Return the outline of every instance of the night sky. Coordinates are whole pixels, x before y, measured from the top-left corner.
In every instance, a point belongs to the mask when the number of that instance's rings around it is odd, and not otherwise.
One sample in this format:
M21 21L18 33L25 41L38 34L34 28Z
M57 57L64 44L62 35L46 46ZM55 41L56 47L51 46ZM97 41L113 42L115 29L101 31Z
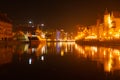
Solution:
M29 20L31 20L35 23L39 23L39 24L43 23L47 26L44 27L53 28L63 28L68 31L70 30L70 31L74 29L75 25L79 24L88 25L94 24L96 23L96 19L98 14L103 15L106 8L110 11L114 10L119 11L120 11L120 0L0 0L0 12L5 13L7 13L10 18L12 19L14 25L15 24L19 24L28 23Z

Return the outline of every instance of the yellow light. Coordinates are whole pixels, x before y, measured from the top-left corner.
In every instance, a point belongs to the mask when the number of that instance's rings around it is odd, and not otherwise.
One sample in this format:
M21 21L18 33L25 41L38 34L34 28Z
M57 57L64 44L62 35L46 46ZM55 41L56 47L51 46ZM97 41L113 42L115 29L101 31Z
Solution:
M50 47L51 43L49 42L48 41L47 46Z
M103 35L106 36L106 35L105 31Z
M28 51L29 45L30 44L25 44L24 51Z
M75 38L75 40L78 40L84 38L85 34L84 32L80 32Z
M114 49L113 53L117 54L118 56L120 53L120 51L116 49Z
M110 59L109 61L105 63L104 68L104 69L106 72L110 72L112 68L112 60Z
M61 56L64 56L64 51L62 49L61 54Z
M92 48L91 46L92 51L97 52L97 50L98 52L97 47L93 46Z
M110 31L109 34L112 34L112 31Z
M113 27L112 26L111 22L112 22L110 17L109 15L108 20L109 28Z
M47 39L47 41L53 41L51 39Z
M115 34L114 36L115 38L119 38L120 36L119 34Z
M120 58L119 56L119 60L120 62Z
M110 52L110 58L114 57L113 56Z
M42 54L45 53L45 47L44 45L41 49L41 52Z
M93 35L85 37L85 39L97 39L97 36L96 35Z
M92 51L92 56L94 56L94 51Z
M45 38L45 34L41 34L41 37L44 38Z
M106 56L106 52L105 49L103 53L104 55L105 56Z

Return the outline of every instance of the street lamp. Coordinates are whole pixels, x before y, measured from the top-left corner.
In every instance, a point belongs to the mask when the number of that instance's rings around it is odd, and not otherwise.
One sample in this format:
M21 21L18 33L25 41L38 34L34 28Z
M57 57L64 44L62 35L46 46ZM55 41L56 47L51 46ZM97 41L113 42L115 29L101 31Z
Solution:
M32 26L32 23L34 22L30 21L28 23L28 27Z
M46 25L42 23L41 25L40 23L41 29L42 30L44 29L42 28Z
M41 24L42 27L46 25L42 24Z
M29 24L32 24L32 21L29 21Z
M31 27L34 27L34 25L32 21L27 22L30 24L27 26Z

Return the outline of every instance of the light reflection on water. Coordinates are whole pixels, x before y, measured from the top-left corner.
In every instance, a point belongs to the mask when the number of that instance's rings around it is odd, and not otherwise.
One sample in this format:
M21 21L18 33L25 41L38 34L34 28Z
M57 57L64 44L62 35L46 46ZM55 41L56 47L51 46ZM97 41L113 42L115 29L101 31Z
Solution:
M77 54L81 57L89 58L90 60L95 61L96 61L101 64L101 62L104 66L104 71L107 72L111 72L116 70L120 70L120 49L118 48L108 48L104 47L90 46L81 46L76 44L75 47L75 48L78 53Z
M0 65L6 64L7 63L11 63L13 61L18 60L15 62L19 62L29 64L34 64L35 61L44 61L46 59L44 55L47 54L57 54L61 56L62 57L66 54L74 53L72 54L74 54L76 58L81 58L88 59L92 61L96 61L99 64L103 64L104 70L106 72L112 72L116 70L120 70L120 49L118 47L116 48L103 47L89 46L81 46L77 44L74 42L47 42L49 43L42 44L36 45L38 46L33 46L29 44L13 45L6 45L8 46L4 45L5 46L1 45L0 46ZM16 60L16 56L18 57Z

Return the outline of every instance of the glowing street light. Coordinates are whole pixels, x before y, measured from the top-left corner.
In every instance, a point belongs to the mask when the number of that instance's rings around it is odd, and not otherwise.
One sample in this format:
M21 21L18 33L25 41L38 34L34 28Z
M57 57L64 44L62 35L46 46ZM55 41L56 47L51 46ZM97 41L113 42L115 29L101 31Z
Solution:
M29 59L29 64L32 64L32 58Z
M42 27L46 25L42 24L41 24Z
M29 21L29 24L32 24L32 21Z
M42 28L46 25L42 23L41 25L40 23L41 29L42 30L44 29Z
M31 21L29 21L28 24L29 27L35 27L33 22Z
M44 61L44 56L41 56L41 60Z

